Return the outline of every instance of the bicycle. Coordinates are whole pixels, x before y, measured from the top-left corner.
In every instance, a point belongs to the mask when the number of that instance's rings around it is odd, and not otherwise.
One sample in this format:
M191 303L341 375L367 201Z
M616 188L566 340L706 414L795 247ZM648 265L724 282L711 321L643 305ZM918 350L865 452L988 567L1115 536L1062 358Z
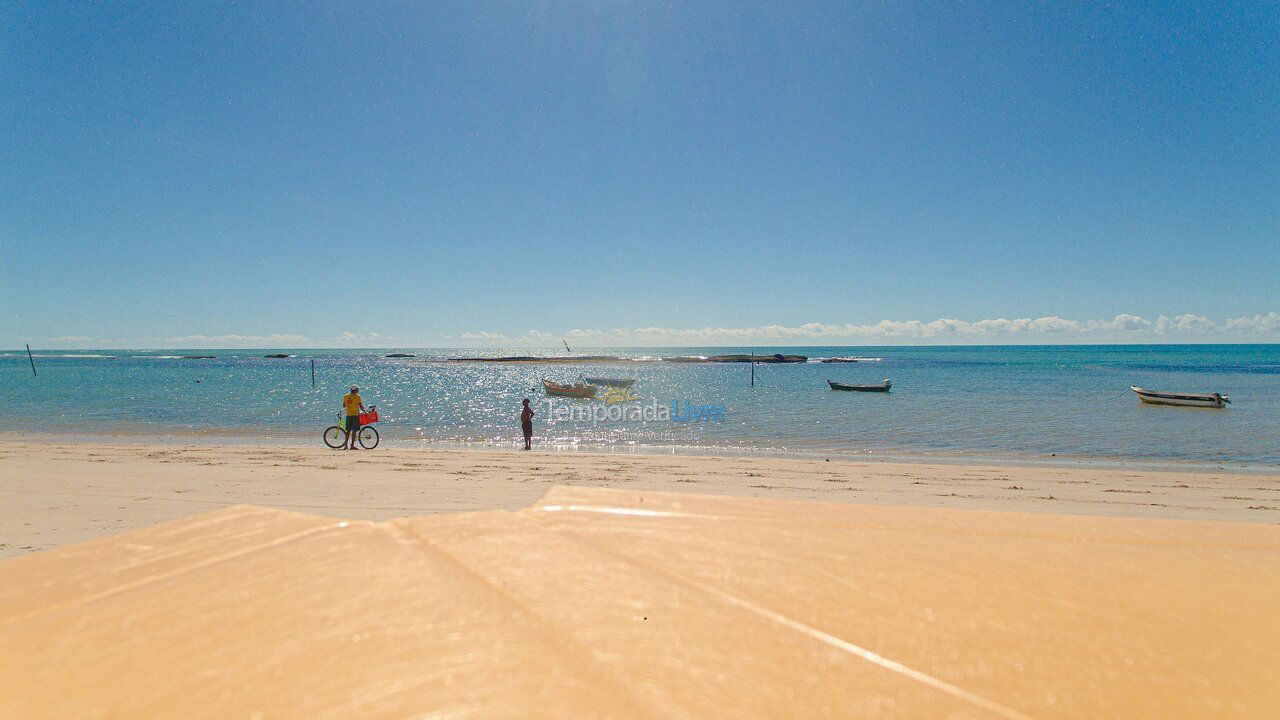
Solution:
M355 438L363 449L371 450L377 447L380 439L379 432L371 425L379 420L376 404L370 408L369 412L359 414L360 427L355 431ZM338 424L327 428L323 434L324 444L333 449L338 449L343 447L345 443L345 415L338 413L339 420Z

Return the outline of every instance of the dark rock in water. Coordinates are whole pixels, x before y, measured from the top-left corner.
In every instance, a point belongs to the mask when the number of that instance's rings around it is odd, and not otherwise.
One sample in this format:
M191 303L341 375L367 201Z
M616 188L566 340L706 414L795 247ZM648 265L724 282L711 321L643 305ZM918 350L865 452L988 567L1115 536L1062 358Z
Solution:
M664 358L664 361L678 363L745 363L749 362L762 363L804 363L808 360L807 356L799 355L785 355L779 354L754 356L745 354L732 354L701 357L680 356Z
M743 362L770 363L803 363L808 361L807 356L799 355L785 355L781 354L765 355L748 355L735 354L731 355L726 355L712 356L708 358L707 362L739 363Z
M216 359L216 356L206 355L189 355L185 356L181 356L181 359Z
M502 357L466 357L450 358L449 362L480 362L503 363L540 363L577 364L595 362L629 362L628 360L615 356L548 356L544 357L532 356L504 356Z
M266 358L288 358L293 356L286 354L269 354L264 356Z
M460 362L530 362L539 360L540 358L529 356L504 356L502 357L466 357L450 358L451 361Z
M416 356L414 354L406 353L391 353L384 356L390 358L412 358Z
M860 361L856 358L844 357L835 357L831 358L827 358L820 361L823 363L854 363Z

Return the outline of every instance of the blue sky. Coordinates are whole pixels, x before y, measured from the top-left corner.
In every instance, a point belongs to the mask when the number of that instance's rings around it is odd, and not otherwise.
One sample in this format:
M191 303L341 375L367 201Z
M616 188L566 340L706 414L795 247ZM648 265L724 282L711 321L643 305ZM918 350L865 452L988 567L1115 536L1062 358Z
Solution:
M0 320L0 346L86 347L537 344L570 334L604 344L677 343L1280 340L1280 113L1280 8L1273 3L1053 3L1033 8L1007 3L788 3L476 2L455 3L5 3L0 9L0 246L10 283Z

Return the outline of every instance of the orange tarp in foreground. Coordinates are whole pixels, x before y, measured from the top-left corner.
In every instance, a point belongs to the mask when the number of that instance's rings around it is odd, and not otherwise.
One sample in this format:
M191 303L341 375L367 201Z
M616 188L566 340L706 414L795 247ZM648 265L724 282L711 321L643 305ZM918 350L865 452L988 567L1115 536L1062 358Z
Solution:
M0 718L391 718L460 717L1253 718L1280 718L1280 529L1274 526L902 508L561 488L525 511L426 516L381 523L351 522L253 507L234 507L153 528L0 562Z

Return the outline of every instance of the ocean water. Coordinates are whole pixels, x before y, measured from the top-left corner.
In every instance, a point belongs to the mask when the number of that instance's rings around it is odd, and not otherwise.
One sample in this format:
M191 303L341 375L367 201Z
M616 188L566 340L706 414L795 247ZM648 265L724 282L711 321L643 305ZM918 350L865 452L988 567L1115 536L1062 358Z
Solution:
M297 350L37 351L34 379L24 351L0 353L0 371L12 432L182 442L202 437L249 442L319 442L323 428L335 422L346 386L360 384L366 403L379 405L383 443L396 447L469 445L515 447L521 397L535 401L538 442L548 448L820 455L868 458L959 458L1025 461L1087 460L1177 464L1187 462L1269 469L1280 467L1280 345L1149 346L864 347L755 347L756 354L802 354L814 358L857 355L866 361L850 364L756 365L753 388L748 364L511 365L447 363L443 358L476 355L476 350L402 349L418 356L409 360L383 357L393 350ZM603 400L546 399L539 383L543 377L567 383L579 375L635 378L635 400L616 404L636 420L611 420ZM1131 384L1159 390L1224 393L1234 401L1225 411L1141 405L1128 388ZM640 358L744 352L739 348L579 349L575 352ZM875 382L892 378L891 394L832 392L825 381ZM711 409L710 417L682 423L660 415L674 403L679 417L689 409ZM530 355L529 349L485 350L488 355ZM217 359L181 359L183 354L213 354ZM263 358L270 352L289 352L286 359ZM311 361L315 360L316 388L312 388Z

